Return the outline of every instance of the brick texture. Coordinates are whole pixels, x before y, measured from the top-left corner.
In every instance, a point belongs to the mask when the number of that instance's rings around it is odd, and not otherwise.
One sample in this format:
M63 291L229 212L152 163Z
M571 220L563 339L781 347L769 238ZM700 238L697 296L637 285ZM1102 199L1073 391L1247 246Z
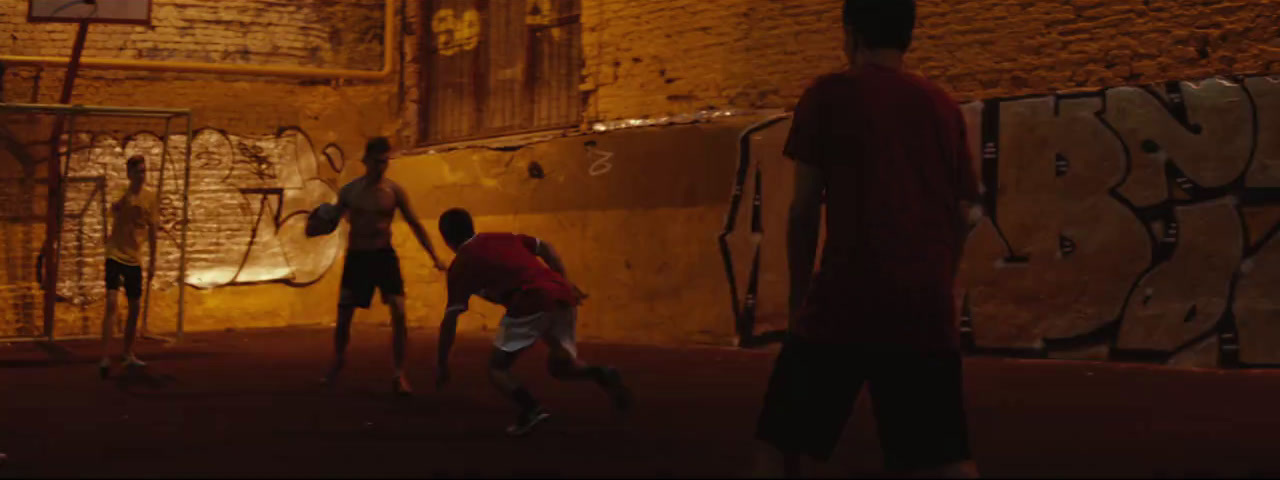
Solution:
M938 82L962 100L1163 81L1196 79L1222 74L1274 73L1280 70L1280 1L1266 0L1209 2L1197 0L1160 1L1126 0L998 0L964 1L921 0L915 46L908 58L909 67ZM844 67L839 0L721 0L715 1L655 0L651 1L587 0L584 4L585 86L594 93L588 116L599 119L654 116L708 107L770 108L791 106L813 76Z
M91 26L84 53L88 57L211 62L227 64L261 64L363 69L381 69L383 2L366 0L308 0L284 2L244 0L155 0L152 7L151 27L101 24ZM67 24L27 23L27 0L6 0L0 3L0 30L12 33L0 37L0 50L17 55L69 56L75 28Z

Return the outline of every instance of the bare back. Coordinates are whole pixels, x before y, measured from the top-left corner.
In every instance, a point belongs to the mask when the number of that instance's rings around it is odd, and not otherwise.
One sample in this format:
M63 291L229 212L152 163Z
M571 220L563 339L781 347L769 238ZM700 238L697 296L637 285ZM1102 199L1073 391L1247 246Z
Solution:
M344 186L339 195L339 201L346 209L351 229L349 233L349 250L377 250L391 247L391 231L390 227L399 203L397 189L391 180L384 178L371 185L367 178L361 177Z

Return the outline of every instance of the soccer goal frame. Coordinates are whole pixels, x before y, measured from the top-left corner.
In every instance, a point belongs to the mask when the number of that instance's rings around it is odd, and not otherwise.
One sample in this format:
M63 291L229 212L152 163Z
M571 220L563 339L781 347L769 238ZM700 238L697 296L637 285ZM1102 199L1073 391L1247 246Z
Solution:
M165 169L170 159L169 148L175 122L185 121L185 139L179 247L178 299L175 337L171 338L153 334L148 327L148 323L153 275L147 276L138 334L142 338L176 342L182 340L184 333L185 301L190 192L190 176L193 125L192 110L184 108L158 108L48 104L0 103L0 114L23 114L54 115L59 123L63 123L63 134L54 139L55 147L52 153L47 174L50 199L46 221L47 235L46 242L52 241L52 247L42 262L51 262L52 266L43 276L41 284L44 295L43 333L34 337L15 337L0 339L5 342L32 341L48 341L99 338L95 335L57 337L55 311L58 266L61 259L62 231L65 215L66 185L75 149L71 148L76 134L76 119L82 117L125 117L163 119L162 154L155 195L161 199L164 192ZM149 271L154 271L158 247L154 244L149 247ZM62 138L68 139L64 148L56 148L63 143Z

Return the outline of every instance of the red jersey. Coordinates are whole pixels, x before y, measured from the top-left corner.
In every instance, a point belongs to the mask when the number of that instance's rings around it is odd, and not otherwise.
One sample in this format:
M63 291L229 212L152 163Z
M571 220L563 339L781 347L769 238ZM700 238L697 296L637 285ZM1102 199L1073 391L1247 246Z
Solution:
M467 311L470 297L476 295L507 308L507 315L517 318L579 305L579 301L571 285L560 275L544 264L536 255L540 241L528 235L506 233L483 233L475 236L460 246L447 273L448 311Z
M784 154L790 158L820 168L825 179L827 239L804 306L794 324L796 334L814 340L907 350L954 350L959 347L953 291L955 271L961 252L960 200L977 201L978 191L968 149L963 116L956 102L939 87L916 75L877 65L869 65L856 71L822 76L805 93L798 104Z

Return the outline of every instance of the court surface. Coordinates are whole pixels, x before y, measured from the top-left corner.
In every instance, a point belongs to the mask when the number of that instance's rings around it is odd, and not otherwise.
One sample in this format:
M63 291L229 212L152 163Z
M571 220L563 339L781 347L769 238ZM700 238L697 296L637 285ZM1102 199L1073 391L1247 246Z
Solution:
M578 477L718 477L739 475L749 466L752 429L775 352L712 348L673 348L585 343L580 346L583 358L620 367L638 395L635 411L617 419L593 384L559 384L544 372L545 349L539 345L516 368L554 416L527 438L506 439L501 431L514 417L513 408L491 391L485 376L488 338L461 337L454 353L454 382L442 393L433 388L434 331L411 329L409 373L417 394L406 400L391 396L390 329L357 324L345 373L338 385L327 391L316 384L330 356L330 330L317 328L198 333L176 347L143 341L138 354L151 363L145 374L104 381L96 375L96 342L61 342L62 350L17 343L0 346L0 451L10 455L0 478L69 476L116 477L366 477L499 476ZM1211 371L1100 363L973 358L966 361L966 382L974 453L985 476L1106 477L1280 476L1280 407L1280 371ZM817 473L821 476L872 476L878 473L879 451L866 399L862 399L835 458Z

